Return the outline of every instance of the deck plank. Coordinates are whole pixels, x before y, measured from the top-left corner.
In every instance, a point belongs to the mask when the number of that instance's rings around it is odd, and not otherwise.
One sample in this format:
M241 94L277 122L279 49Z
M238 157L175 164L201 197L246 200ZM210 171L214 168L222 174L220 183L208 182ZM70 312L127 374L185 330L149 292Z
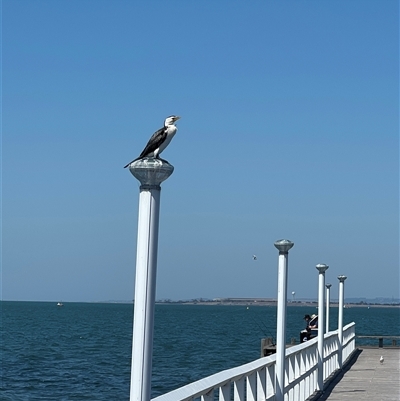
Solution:
M318 401L344 401L349 400L356 401L360 400L365 401L369 400L380 401L400 401L400 348L361 348L356 361L335 380L326 388L324 392L318 399ZM380 363L381 354L384 358L384 364Z

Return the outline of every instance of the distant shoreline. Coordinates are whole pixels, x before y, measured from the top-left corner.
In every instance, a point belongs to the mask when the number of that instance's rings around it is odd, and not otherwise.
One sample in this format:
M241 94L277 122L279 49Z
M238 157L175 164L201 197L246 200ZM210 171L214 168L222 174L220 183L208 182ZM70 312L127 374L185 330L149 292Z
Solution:
M227 300L222 301L156 301L156 304L177 305L203 305L214 306L218 305L227 306L275 306L277 305L277 301L247 300L239 301ZM354 308L358 307L365 308L377 308L382 307L393 308L400 308L400 304L376 304L354 303L346 303L343 308ZM311 307L318 308L318 302L288 302L287 305L289 307ZM339 307L338 302L331 302L329 307Z
M273 300L265 300L259 299L255 300L251 299L222 299L220 300L180 300L176 301L168 300L157 300L154 302L158 305L193 305L216 306L220 305L223 306L244 306L248 307L250 306L254 307L265 306L277 306L277 301ZM349 302L344 305L345 309L352 308L400 308L400 303L395 303L391 304L387 303L351 303ZM105 301L63 301L63 304L70 303L82 303L105 304L133 304L133 301L115 300L107 300ZM287 301L287 307L303 307L318 308L318 301ZM43 300L39 301L35 300L24 300L20 301L14 300L0 300L0 302L27 302L56 303L58 301L53 301ZM334 308L339 306L337 301L331 301L329 306Z

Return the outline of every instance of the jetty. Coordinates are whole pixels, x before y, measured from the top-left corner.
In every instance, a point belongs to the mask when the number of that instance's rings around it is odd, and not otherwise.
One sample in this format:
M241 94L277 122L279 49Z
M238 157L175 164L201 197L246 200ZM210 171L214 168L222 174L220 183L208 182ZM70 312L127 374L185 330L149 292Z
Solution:
M334 401L351 400L398 401L400 397L400 347L355 347L355 324L351 323L343 328L343 349L338 342L338 330L325 334L324 348L325 352L323 368L324 385L322 390L318 390L318 338L287 348L285 359L285 373L284 400L293 401ZM276 355L274 354L235 368L226 370L182 387L155 398L152 401L259 401L276 401L275 367L276 361ZM339 352L343 352L343 364L341 369L338 365L340 359Z
M337 330L328 332L330 303L330 284L325 284L325 275L330 266L320 263L315 266L318 272L318 326L317 336L290 347L286 347L286 324L288 261L288 252L295 244L286 238L273 242L278 252L278 274L277 309L275 354L264 354L265 349L262 345L262 357L244 365L222 371L157 397L151 401L306 401L322 399L341 399L386 400L399 400L399 351L391 353L361 352L356 346L356 324L353 322L344 326L343 321L345 275L339 275L338 320ZM147 158L137 160L129 165L129 170L140 182L138 231L131 372L130 401L150 401L154 328L155 283L157 264L158 230L161 183L173 173L174 167L162 159ZM378 339L379 345L383 345L383 337Z

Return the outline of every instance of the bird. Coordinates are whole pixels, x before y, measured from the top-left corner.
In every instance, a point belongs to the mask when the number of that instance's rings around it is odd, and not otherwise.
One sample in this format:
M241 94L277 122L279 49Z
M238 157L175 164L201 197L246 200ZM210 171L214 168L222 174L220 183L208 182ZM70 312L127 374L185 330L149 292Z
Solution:
M164 126L156 131L151 137L143 151L141 152L140 156L130 162L123 167L126 168L135 161L141 159L145 157L153 157L162 160L159 156L162 151L168 146L177 131L175 124L181 117L172 115L165 119Z
M257 256L255 255L254 254L252 258L254 259L252 260L257 260Z
M380 363L383 364L384 360L383 356L381 356L380 359Z

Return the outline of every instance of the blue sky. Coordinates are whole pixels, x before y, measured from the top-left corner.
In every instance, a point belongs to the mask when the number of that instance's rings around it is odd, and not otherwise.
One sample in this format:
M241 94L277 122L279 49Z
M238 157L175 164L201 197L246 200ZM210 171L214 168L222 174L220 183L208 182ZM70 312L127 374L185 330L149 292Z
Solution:
M84 301L133 300L139 184L123 166L140 153L150 136L170 113L182 116L177 135L162 156L175 166L174 174L162 185L157 286L157 298L184 299L199 297L277 297L277 255L273 242L284 237L296 243L289 254L288 290L298 297L317 298L317 263L329 264L325 280L332 283L331 296L337 298L339 273L348 276L344 290L347 297L399 297L399 8L397 1L171 1L21 1L2 0L2 299Z

